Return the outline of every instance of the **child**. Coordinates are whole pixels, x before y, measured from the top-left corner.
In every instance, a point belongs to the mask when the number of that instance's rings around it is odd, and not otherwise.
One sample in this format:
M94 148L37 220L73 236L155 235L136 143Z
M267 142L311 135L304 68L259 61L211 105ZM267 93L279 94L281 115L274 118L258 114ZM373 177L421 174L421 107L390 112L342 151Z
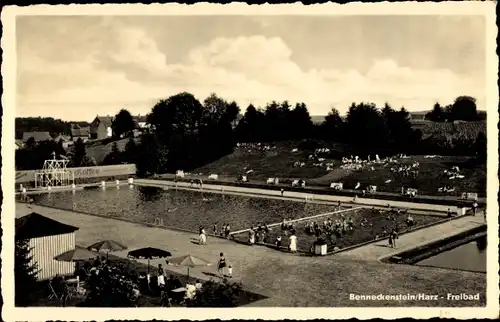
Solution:
M228 277L231 278L232 278L232 266L230 263L228 266Z

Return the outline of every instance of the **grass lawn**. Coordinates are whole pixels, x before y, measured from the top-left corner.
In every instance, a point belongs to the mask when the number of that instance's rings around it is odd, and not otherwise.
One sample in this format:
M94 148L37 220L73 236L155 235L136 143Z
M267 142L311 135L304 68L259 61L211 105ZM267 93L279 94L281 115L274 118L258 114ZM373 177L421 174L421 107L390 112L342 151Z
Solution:
M481 196L485 196L486 192L486 166L477 166L471 158L457 157L446 157L431 159L427 159L422 156L413 156L400 162L403 164L410 164L416 161L420 164L417 178L405 177L399 174L390 171L391 166L375 166L375 171L370 171L369 169L353 172L342 179L345 188L351 188L355 186L358 181L362 186L371 185L376 185L378 191L391 192L399 193L402 186L412 187L419 190L419 194L426 195L453 195L458 196L463 192L477 192ZM461 174L465 176L463 179L450 180L448 176L444 174L444 170L448 170L454 166L459 166ZM454 193L442 193L438 192L438 188L445 186L443 185L453 186L456 188ZM386 180L391 180L391 183L385 183Z
M316 222L323 230L323 221L331 219L334 223L337 219L342 222L345 219L351 218L354 223L354 230L343 233L337 236L335 233L329 234L325 232L320 235L327 241L330 250L333 247L344 248L348 247L375 239L376 236L383 237L384 229L388 234L395 227L401 234L408 230L405 221L408 216L401 214L398 216L385 211L381 211L365 208L335 215L322 217L312 220L312 222ZM306 230L306 225L309 221L304 221L294 225L296 230L297 242L297 246L299 251L309 252L311 246L316 239L316 235L309 234ZM291 233L281 230L281 227L272 227L270 231L267 235L267 243L273 244L278 236L282 236L282 245L288 247L289 243L288 237ZM443 219L442 217L419 215L412 215L414 219L414 228L432 223ZM248 242L248 231L237 235L235 235L235 239L242 242Z
M362 187L369 185L376 185L378 191L400 193L402 185L418 189L421 195L446 195L437 191L439 187L447 185L456 187L455 192L446 194L459 196L462 192L477 192L483 197L486 193L486 165L476 165L472 157L446 156L430 159L419 156L411 156L407 159L400 159L401 164L410 164L416 161L420 163L419 173L416 179L390 172L391 166L374 165L375 171L368 169L353 171L342 169L340 160L326 156L322 166L318 165L321 161L308 159L313 151L303 151L291 152L299 143L285 142L276 144L276 148L266 151L238 148L231 154L190 172L207 176L212 173L218 174L220 179L234 181L249 170L254 170L246 175L251 182L263 182L270 177L279 177L281 182L290 182L290 180L301 178L306 180L306 185L329 186L331 182L343 182L346 189L353 189L357 182L361 183ZM443 174L443 171L451 168L457 165L466 178L451 180ZM326 163L333 163L333 170L327 171ZM294 162L304 162L304 167L294 166ZM384 182L391 179L390 183Z

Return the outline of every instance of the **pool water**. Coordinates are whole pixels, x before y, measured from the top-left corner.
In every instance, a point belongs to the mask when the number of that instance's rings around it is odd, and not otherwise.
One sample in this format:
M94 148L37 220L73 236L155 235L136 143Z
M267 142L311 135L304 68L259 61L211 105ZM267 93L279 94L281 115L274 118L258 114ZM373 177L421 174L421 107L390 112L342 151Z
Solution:
M486 273L486 269L487 265L486 260L486 237L483 237L475 241L470 242L428 258L415 264L417 265L421 265L464 270Z
M295 219L335 211L335 207L331 205L317 204L295 201L262 198L176 189L165 190L162 188L135 186L131 189L127 187L101 189L97 188L74 191L46 193L32 196L37 204L72 210L88 213L118 218L124 218L137 222L153 224L161 219L164 226L184 229L197 232L201 224L205 227L208 233L212 233L214 223L218 225L219 231L225 223L230 225L232 231L249 228L251 225L255 226L260 223L270 224L280 222L284 219Z

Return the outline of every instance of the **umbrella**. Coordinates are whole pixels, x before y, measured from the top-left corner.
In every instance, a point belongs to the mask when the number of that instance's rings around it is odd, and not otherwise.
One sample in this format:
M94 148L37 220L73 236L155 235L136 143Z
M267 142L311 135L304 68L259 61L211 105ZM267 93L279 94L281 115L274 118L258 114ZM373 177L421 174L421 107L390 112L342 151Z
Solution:
M87 260L95 258L97 255L97 253L91 251L79 246L78 245L75 249L68 251L54 257L55 260L69 262L77 261L82 260Z
M159 249L157 248L147 247L145 248L137 249L128 253L128 257L131 257L137 259L148 259L148 274L149 272L149 264L151 259L159 258L163 258L171 256L171 253L165 250Z
M169 258L168 264L169 264L177 266L184 266L188 268L188 272L187 276L189 277L189 268L195 267L198 266L207 266L212 264L203 259L188 254L183 256L170 259Z
M105 257L108 257L108 252L122 251L123 250L127 249L127 246L124 245L118 242L111 240L104 240L93 244L87 247L88 250L100 252L101 251L105 251L107 256Z

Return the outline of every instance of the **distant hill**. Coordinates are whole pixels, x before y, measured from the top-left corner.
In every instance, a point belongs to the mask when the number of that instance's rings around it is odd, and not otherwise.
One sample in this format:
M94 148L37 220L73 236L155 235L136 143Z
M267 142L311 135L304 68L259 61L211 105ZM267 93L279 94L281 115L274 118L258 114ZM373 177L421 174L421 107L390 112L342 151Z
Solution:
M119 150L122 151L124 150L126 145L130 138L124 138L114 141L110 140L96 141L88 144L86 148L87 155L90 157L93 157L98 165L104 160L105 156L111 152L113 144L116 142ZM139 138L135 138L136 144L139 144L140 140Z
M320 124L324 121L325 117L325 115L312 115L311 118L311 122L312 120L313 124Z

